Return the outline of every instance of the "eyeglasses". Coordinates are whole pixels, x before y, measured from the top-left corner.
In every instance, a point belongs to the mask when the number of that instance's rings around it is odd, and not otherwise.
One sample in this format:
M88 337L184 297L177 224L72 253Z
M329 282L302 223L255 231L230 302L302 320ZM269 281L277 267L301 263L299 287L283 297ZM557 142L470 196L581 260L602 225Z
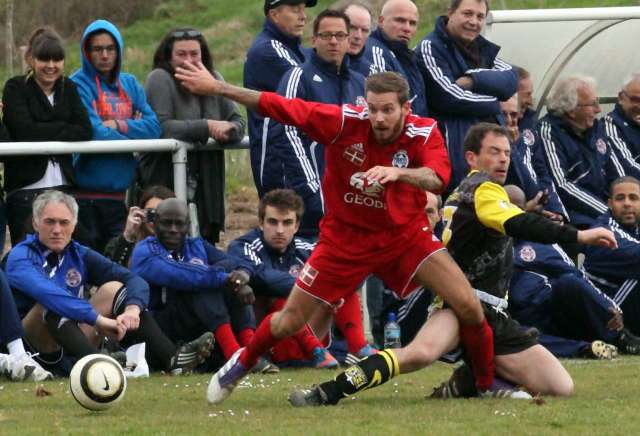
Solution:
M106 46L92 46L90 49L91 52L97 54L101 54L106 51L109 54L115 53L117 49L117 45L108 45Z
M202 36L201 32L197 30L182 30L180 31L176 31L172 33L172 37L176 39L185 38L194 38Z
M346 40L346 39L349 35L348 33L342 32L324 32L314 35L317 37L323 40L328 41L335 37L336 40L340 42Z
M594 101L587 103L577 104L578 107L591 107L596 108L600 107L600 104L599 99L595 99Z
M619 92L626 97L631 103L636 104L640 104L640 96L633 96L624 91Z

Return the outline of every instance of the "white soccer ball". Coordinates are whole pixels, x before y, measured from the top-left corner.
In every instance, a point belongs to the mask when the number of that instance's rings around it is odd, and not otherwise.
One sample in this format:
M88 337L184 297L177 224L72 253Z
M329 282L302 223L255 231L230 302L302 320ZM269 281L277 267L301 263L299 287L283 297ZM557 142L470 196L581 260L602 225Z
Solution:
M80 359L73 367L70 374L70 390L74 398L79 404L87 409L97 411L106 409L121 400L125 393L127 384L123 369L117 361L109 356L98 354L91 354Z

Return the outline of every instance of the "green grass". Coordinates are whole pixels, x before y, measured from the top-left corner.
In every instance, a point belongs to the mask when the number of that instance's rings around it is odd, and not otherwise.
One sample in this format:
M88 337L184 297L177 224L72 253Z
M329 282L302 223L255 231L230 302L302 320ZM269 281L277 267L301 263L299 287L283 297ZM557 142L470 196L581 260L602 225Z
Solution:
M0 434L38 434L53 433L76 434L212 434L336 435L419 434L447 435L546 434L578 435L636 434L637 411L640 407L638 371L640 367L640 358L627 357L608 362L599 362L578 360L564 361L577 386L575 397L568 399L547 399L543 406L527 401L501 400L424 400L432 387L449 375L450 367L438 363L432 368L394 379L382 387L363 393L355 399L344 399L338 407L303 409L292 409L286 401L286 394L296 385L306 386L332 377L330 372L315 370L284 371L277 375L249 377L251 387L239 388L224 405L209 407L204 399L208 375L184 377L154 376L150 379L130 381L123 401L106 412L89 412L78 406L68 392L66 381L45 382L45 387L54 394L50 397L35 397L35 384L3 382L0 391Z

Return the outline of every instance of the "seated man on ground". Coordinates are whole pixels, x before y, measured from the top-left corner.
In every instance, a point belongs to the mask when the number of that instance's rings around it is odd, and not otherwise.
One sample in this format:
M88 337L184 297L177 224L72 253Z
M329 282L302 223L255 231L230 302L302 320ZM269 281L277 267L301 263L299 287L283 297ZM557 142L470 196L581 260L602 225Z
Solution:
M602 292L586 277L585 272L577 267L565 251L557 244L547 245L519 239L514 242L514 269L509 292L509 313L522 324L537 328L540 332L539 342L558 357L584 357L611 358L617 356L616 345L623 354L640 354L640 340L624 328L624 324L622 312L616 303ZM524 208L524 194L517 186L504 186L512 204Z
M62 192L50 190L38 196L33 203L33 224L35 232L10 251L6 266L7 278L26 314L22 319L28 345L41 354L37 357L41 363L58 362L64 355L78 358L98 352L104 336L120 341L124 345L146 342L146 359L152 367L177 373L188 372L209 355L213 344L212 334L206 334L192 342L178 348L165 336L146 309L149 297L149 287L144 280L94 251L70 239L77 222L78 206L74 198ZM88 302L83 296L93 286L98 288Z
M607 212L598 218L595 225L600 225L610 229L614 233L618 246L615 250L599 250L588 247L585 253L585 259L584 266L590 279L620 306L625 315L625 325L634 335L640 335L640 229L639 225L640 213L640 180L627 176L615 180L611 185Z
M45 370L33 359L32 354L26 351L23 342L24 331L22 325L15 303L14 299L6 279L4 272L0 270L0 346L6 347L8 354L0 354L0 375L4 375L14 381L21 381L25 380L40 381L47 380L53 378L51 372Z
M269 192L261 199L258 212L260 227L233 241L229 247L229 254L244 258L255 265L256 271L250 283L257 296L272 299L268 313L281 310L305 262L310 256L315 244L299 237L294 237L300 224L300 219L304 211L304 205L300 196L291 190L278 189ZM339 364L317 338L314 332L322 339L326 336L329 325L326 320L331 318L330 311L321 311L318 322L313 320L294 336L278 344L273 350L273 356L276 363L289 358L300 360L311 360L314 366L334 368ZM347 340L349 350L359 359L376 351L366 343L363 332L358 298L349 296L335 314L336 324Z
M155 236L150 236L136 245L131 260L131 270L151 284L151 295L149 307L163 332L175 341L187 341L209 332L213 334L226 360L252 338L255 328L255 318L252 305L255 299L252 289L247 285L253 269L250 263L228 256L200 237L194 238L186 237L190 224L187 205L184 201L169 197L158 204L154 224Z
M531 398L526 393L515 391L512 384L519 385L534 394L569 396L573 393L573 381L557 359L536 341L535 334L521 328L504 310L508 306L505 298L511 267L512 250L511 237L525 236L543 243L563 241L591 244L615 245L612 233L604 229L595 229L579 232L572 228L560 226L539 215L525 212L509 202L508 196L502 187L508 168L510 147L506 129L494 124L480 123L470 129L464 143L466 159L471 171L446 201L443 216L445 227L443 239L454 260L460 265L482 303L483 311L494 333L495 365L497 374L509 383L503 382L504 390L496 390L492 395L514 398ZM431 364L443 354L456 348L460 341L459 321L446 305L434 303L431 314L413 342L392 352L403 359L403 365L380 362L377 356L370 357L349 368L334 379L309 390L298 390L291 393L289 399L294 406L335 404L341 399L368 388L377 386L390 379L395 372L411 372ZM389 357L389 349L378 354ZM382 375L374 378L375 373Z

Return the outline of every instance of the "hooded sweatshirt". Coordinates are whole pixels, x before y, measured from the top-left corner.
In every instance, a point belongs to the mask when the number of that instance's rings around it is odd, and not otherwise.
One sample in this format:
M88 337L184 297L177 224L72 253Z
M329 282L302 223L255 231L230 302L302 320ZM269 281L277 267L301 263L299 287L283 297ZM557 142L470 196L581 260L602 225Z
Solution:
M133 75L121 72L124 49L122 38L117 28L107 20L96 20L85 29L81 42L81 51L82 67L70 77L77 85L80 96L88 111L93 129L93 140L152 139L159 138L161 134L159 121L147 101L142 87ZM109 153L105 154L75 154L73 160L76 183L81 190L112 192L121 192L126 190L132 182L137 162L131 153ZM90 62L89 37L99 31L107 31L116 41L118 57L111 77L102 76ZM103 126L104 120L117 120L118 130ZM138 112L141 117L135 117Z

